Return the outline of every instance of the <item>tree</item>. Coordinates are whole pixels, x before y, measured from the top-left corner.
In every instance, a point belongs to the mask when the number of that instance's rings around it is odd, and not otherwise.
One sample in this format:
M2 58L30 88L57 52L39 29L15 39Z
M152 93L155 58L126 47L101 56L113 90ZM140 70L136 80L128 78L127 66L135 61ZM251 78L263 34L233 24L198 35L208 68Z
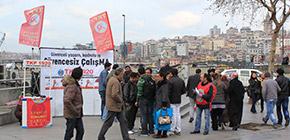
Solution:
M271 33L272 39L269 61L268 71L273 73L274 68L276 48L280 30L288 18L290 14L290 0L209 0L207 0L211 2L210 10L211 9L217 12L221 12L226 16L228 16L233 17L238 15L242 15L244 21L245 20L249 20L250 22L251 23L260 17L261 14L266 14L267 12L270 16L270 20L274 23L274 26L272 34Z

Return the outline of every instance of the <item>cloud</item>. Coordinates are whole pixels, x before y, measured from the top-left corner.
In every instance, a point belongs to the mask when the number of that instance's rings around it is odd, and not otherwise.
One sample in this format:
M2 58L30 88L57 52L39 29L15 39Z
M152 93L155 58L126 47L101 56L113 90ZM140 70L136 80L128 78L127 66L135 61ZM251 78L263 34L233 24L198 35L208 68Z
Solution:
M68 13L72 15L73 16L80 18L84 18L88 19L93 16L94 12L92 11L90 11L84 8L82 8L78 6L69 6L67 9Z
M11 7L7 5L1 5L0 3L0 17L3 17L9 15L11 12Z
M199 23L200 23L201 19L200 15L198 15L188 11L179 11L162 19L163 23L167 26L174 29L183 29L189 27L190 27Z

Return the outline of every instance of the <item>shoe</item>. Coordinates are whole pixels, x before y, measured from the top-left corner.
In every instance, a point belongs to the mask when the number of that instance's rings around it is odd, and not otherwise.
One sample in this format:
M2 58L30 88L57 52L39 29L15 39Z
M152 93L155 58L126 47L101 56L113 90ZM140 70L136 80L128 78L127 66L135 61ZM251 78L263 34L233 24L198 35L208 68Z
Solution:
M278 124L274 124L273 127L274 129L278 129Z
M151 137L158 139L156 138L162 138L162 136L157 134L155 134Z
M254 114L257 114L257 111L253 110L250 111Z
M173 136L175 133L171 131L168 133L169 136Z
M194 132L190 132L190 134L200 134L200 131L192 131Z
M204 131L203 135L208 135L210 133L208 131Z
M260 113L263 113L263 110L261 110Z
M175 135L180 136L181 136L181 132L174 132Z
M285 127L288 127L289 125L289 119L287 119L285 125Z
M238 130L238 126L234 126L232 129L233 131L237 131Z
M213 128L212 127L213 131L218 131L218 128Z
M137 140L135 139L129 138L128 140Z
M169 136L167 135L161 135L161 138L167 138Z
M268 119L267 121L267 119L263 117L263 119L262 119L265 125L266 124L267 124Z
M129 130L128 133L130 135L134 134L135 133L131 130Z
M192 123L194 120L194 118L190 118L189 123Z

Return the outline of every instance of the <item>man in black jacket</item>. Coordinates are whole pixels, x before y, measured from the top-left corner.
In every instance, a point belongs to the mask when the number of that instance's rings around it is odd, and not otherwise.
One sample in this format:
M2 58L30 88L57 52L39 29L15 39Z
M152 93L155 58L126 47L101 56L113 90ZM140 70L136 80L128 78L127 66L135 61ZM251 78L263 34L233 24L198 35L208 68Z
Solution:
M283 111L284 117L286 121L285 126L288 126L289 124L289 113L288 108L289 98L289 80L288 78L284 76L284 70L280 68L276 71L278 74L278 76L276 80L278 84L282 91L278 92L278 95L277 108L278 124L282 125L283 118L282 116L281 109L283 109Z
M195 98L196 94L192 91L196 88L200 81L200 75L201 71L200 69L196 69L196 74L191 76L189 76L186 89L187 91L187 96L189 97L190 105L190 118L189 122L192 123L194 119L194 114Z
M243 106L243 102L245 91L244 87L241 81L239 80L238 79L238 75L237 73L233 73L232 76L233 79L230 82L228 90L229 98L230 99L229 104L229 111L230 123L230 127L233 127L233 130L236 131L237 131L241 123L242 119Z
M173 115L171 127L171 132L175 133L176 135L180 135L181 129L181 118L180 111L181 101L181 97L185 92L185 85L184 81L180 78L178 76L178 70L176 69L171 69L169 73L170 73L174 76L169 80L169 98L171 106L173 109Z
M135 104L137 100L137 83L139 78L139 74L134 72L132 72L129 77L130 77L129 81L124 86L124 99L126 106L126 111L125 113L128 124L129 134L133 134L134 123L136 119L136 115L138 110L138 108Z

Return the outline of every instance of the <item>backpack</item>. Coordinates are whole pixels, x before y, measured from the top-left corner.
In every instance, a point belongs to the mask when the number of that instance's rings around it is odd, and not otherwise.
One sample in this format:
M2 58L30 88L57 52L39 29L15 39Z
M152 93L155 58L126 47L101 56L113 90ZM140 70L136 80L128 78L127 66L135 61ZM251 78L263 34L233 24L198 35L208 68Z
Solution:
M154 100L155 98L156 85L154 80L151 78L144 78L144 84L143 89L144 87L143 91L144 91L143 93L143 97L146 99L150 100Z

